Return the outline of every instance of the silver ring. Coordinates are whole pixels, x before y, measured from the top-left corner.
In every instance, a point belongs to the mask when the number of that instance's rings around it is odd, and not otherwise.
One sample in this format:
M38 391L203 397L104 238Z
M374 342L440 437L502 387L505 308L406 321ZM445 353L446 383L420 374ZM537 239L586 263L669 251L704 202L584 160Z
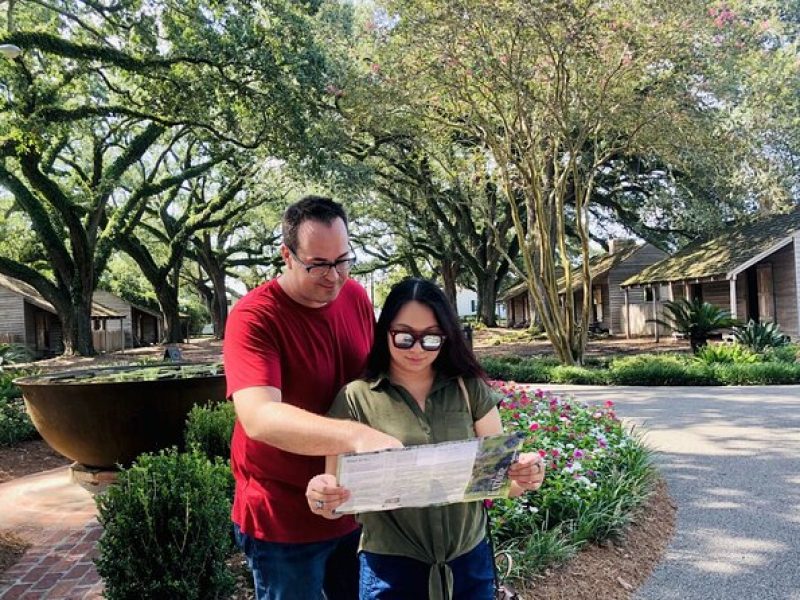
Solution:
M316 500L315 503L315 508L320 510L323 509L324 509L325 502L321 500Z

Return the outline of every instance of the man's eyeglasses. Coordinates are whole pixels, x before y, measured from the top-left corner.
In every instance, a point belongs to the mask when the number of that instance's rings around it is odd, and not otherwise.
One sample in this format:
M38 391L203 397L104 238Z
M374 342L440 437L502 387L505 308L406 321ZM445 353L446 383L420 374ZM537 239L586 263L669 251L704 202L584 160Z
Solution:
M356 256L350 256L331 262L322 262L306 263L300 259L292 248L288 248L290 252L297 262L305 268L310 277L317 279L325 277L333 267L339 275L343 277L347 276L356 262Z
M391 339L394 346L399 349L411 349L417 341L423 349L429 351L435 351L440 349L444 342L447 336L440 334L422 334L418 335L408 331L404 331L390 330Z

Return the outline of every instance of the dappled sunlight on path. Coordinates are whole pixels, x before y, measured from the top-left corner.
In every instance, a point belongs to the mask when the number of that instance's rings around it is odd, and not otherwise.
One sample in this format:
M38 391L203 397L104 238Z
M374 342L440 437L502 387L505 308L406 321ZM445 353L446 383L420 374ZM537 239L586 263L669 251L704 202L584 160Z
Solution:
M729 599L800 599L800 460L800 386L746 387L614 387L542 386L557 393L567 392L586 402L615 401L618 414L643 434L645 442L656 451L655 459L678 506L677 529L664 560L634 597L640 600Z

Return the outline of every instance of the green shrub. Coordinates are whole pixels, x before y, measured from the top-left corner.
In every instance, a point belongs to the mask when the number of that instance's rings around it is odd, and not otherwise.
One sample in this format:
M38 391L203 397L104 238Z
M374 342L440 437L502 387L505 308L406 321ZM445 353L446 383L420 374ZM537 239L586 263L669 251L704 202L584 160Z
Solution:
M487 357L480 360L482 367L490 379L508 380L512 380L511 370L513 365L516 364L501 358Z
M529 360L516 365L511 366L511 379L518 382L535 383L546 383L551 381L551 375L552 367L537 360Z
M235 422L235 410L232 402L223 402L219 403L209 403L204 406L195 405L187 417L185 438L187 447L196 447L210 459L220 458L227 461L230 457L231 439Z
M748 347L755 352L759 353L768 348L774 348L786 345L790 339L782 332L777 324L773 322L759 323L751 320L743 327L737 327L732 330L738 343Z
M762 362L751 364L720 364L712 365L716 380L725 385L761 385L794 384L800 383L800 364L794 364L782 362Z
M12 446L24 441L39 438L37 431L25 409L24 402L18 398L7 398L0 397L0 446Z
M15 372L0 370L0 399L17 399L22 397L20 388L13 384L13 380L22 376L19 372Z
M554 383L586 385L604 385L608 383L607 371L600 369L592 369L576 366L568 366L560 365L552 368L550 374L550 382Z
M800 347L798 344L790 343L777 347L767 348L764 352L764 360L770 362L793 363L797 363L800 352Z
M551 370L559 364L557 360L549 357L541 358L524 358L513 356L508 357L488 357L481 359L482 366L490 379L495 379L531 383L546 383L551 381Z
M12 446L21 442L38 438L38 434L25 408L20 389L11 382L15 379L35 372L0 370L0 446Z
M225 562L232 549L230 529L230 502L226 493L230 468L221 461L211 462L199 452L180 453L172 449L158 453L141 455L130 468L121 471L117 482L96 498L100 521L104 530L98 545L99 555L95 562L99 573L105 582L105 597L111 600L178 598L189 600L200 600L226 597L233 590L233 579Z
M742 364L759 362L761 358L758 354L747 347L738 343L732 344L722 343L724 344L711 344L701 347L695 356L697 361L706 364L726 363L727 364Z
M609 382L618 385L712 385L717 383L713 373L706 365L687 363L686 359L672 355L641 355L615 359L611 364L609 370Z

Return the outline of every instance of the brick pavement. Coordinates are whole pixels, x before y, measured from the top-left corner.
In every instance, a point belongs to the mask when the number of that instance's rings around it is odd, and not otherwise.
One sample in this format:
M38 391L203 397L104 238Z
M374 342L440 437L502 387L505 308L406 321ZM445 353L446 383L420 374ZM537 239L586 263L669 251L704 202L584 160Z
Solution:
M96 543L103 531L96 519L96 508L91 494L70 480L68 466L9 481L0 485L0 528L10 530L32 544L20 560L0 577L0 600L67 600L85 600L102 598L103 585L92 562L96 552Z

